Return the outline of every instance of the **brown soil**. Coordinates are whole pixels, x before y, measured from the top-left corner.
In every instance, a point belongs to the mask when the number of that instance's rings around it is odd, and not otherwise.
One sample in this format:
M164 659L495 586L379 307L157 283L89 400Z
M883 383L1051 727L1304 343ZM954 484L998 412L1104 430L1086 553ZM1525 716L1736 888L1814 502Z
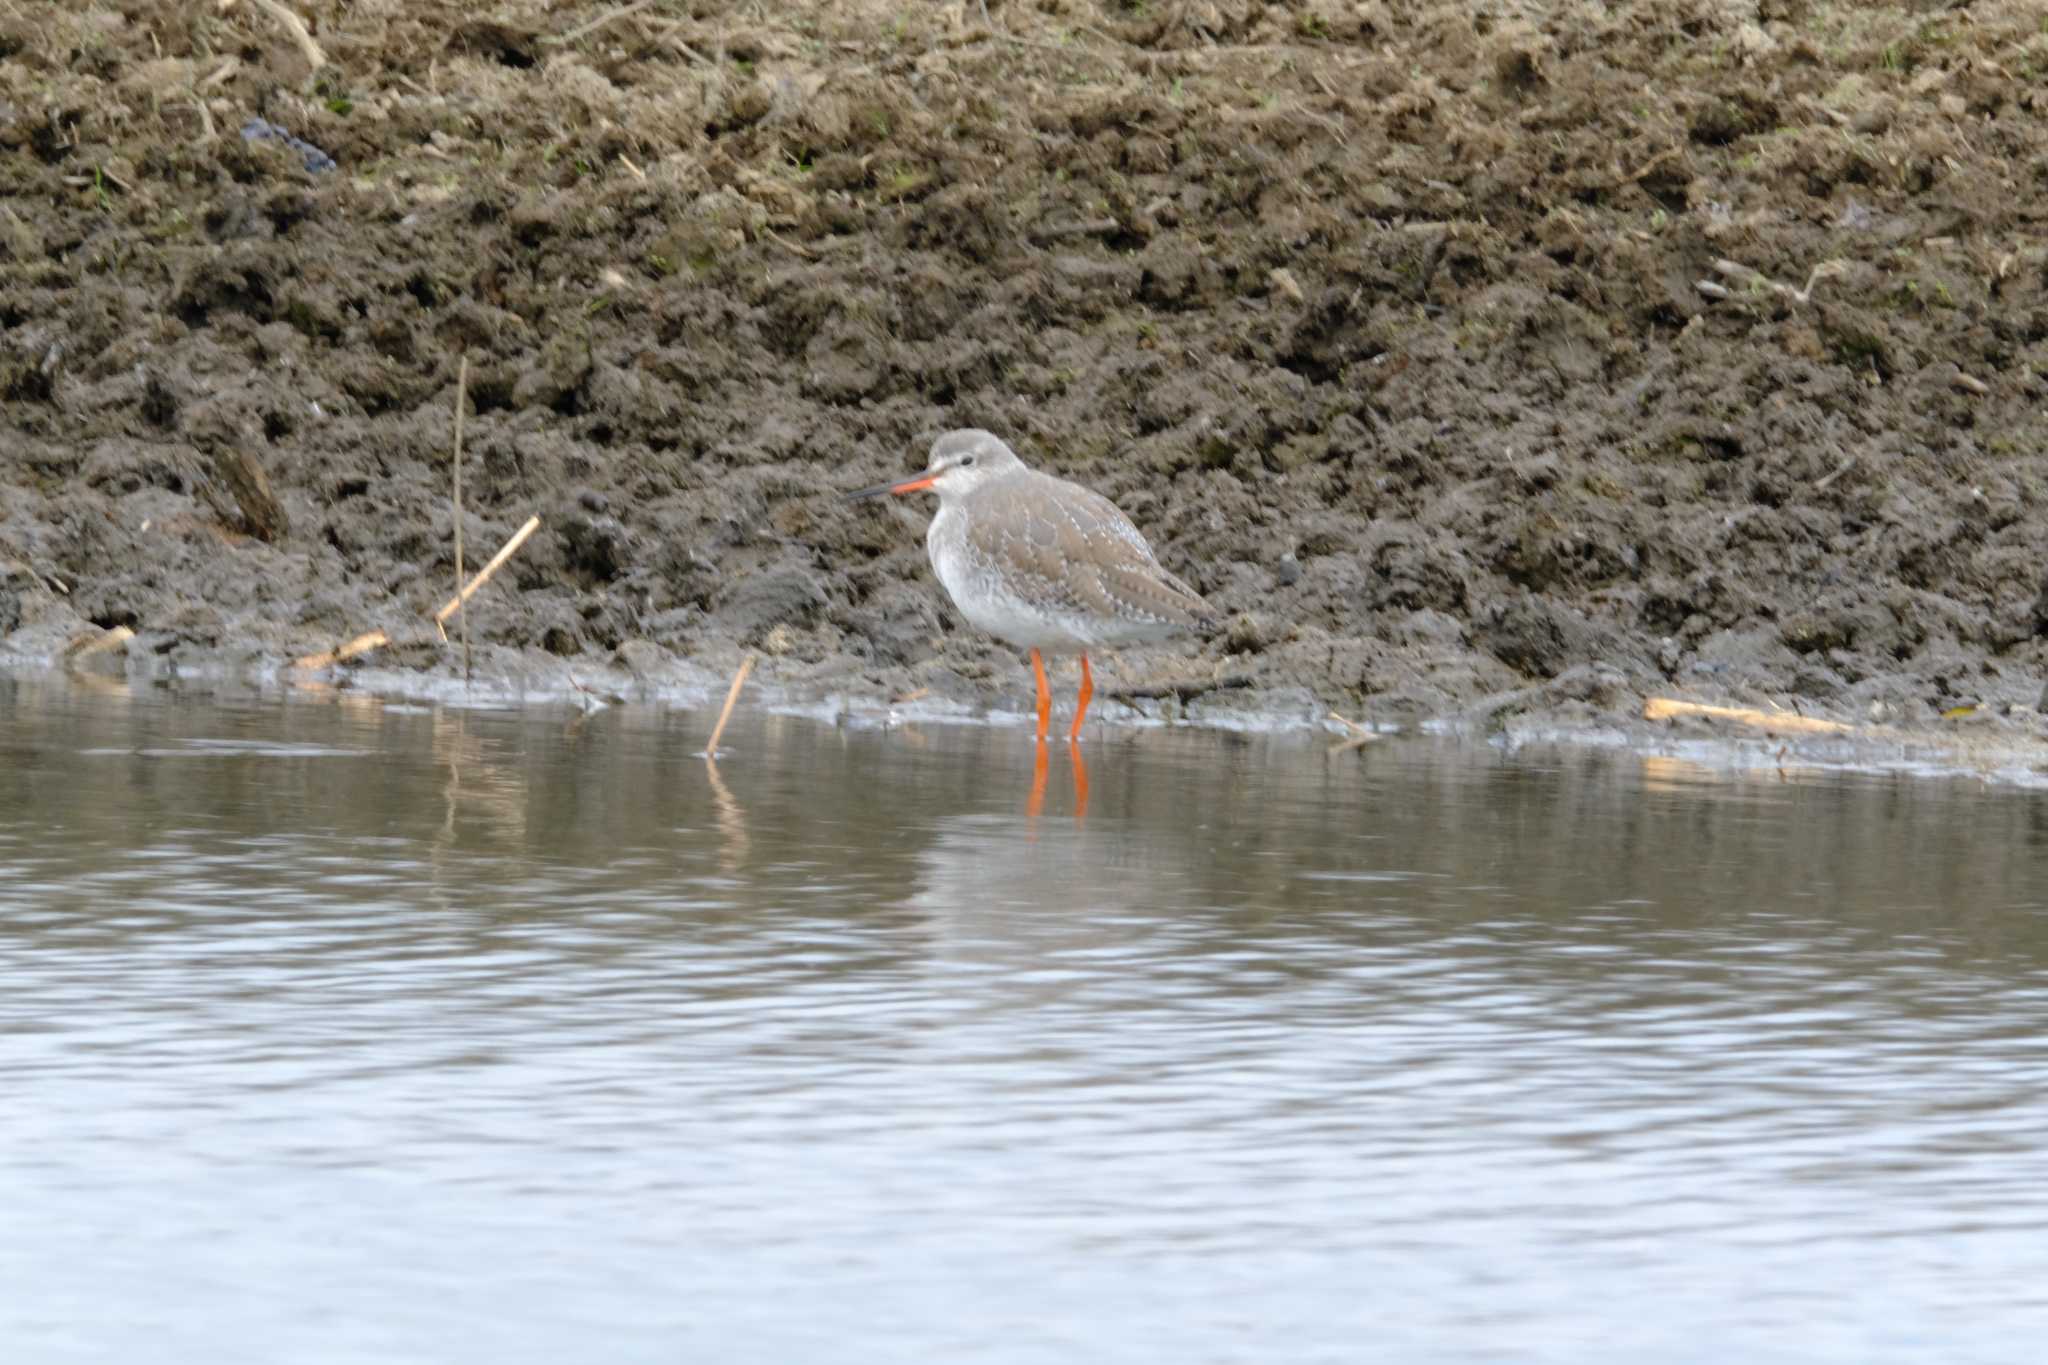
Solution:
M446 671L450 652L417 624L452 586L448 445L459 355L470 357L467 546L477 559L536 511L546 526L477 602L472 629L491 666L623 671L655 684L725 669L747 647L781 688L1018 704L1030 685L1012 652L964 629L924 564L919 508L840 504L831 494L917 467L938 430L987 425L1036 462L1108 493L1232 620L1213 640L1121 663L1123 683L1248 675L1208 704L1302 715L1621 711L1647 693L1810 700L1822 711L1913 720L1968 700L2032 703L2047 659L2048 27L2035 0L1952 5L1650 0L1624 6L1225 0L994 0L961 4L298 0L321 66L259 0L128 0L62 8L16 0L0 14L0 652L41 659L87 624L132 626L131 668L276 663L382 624L402 638L383 663ZM335 159L319 172L290 144L239 136L259 116Z

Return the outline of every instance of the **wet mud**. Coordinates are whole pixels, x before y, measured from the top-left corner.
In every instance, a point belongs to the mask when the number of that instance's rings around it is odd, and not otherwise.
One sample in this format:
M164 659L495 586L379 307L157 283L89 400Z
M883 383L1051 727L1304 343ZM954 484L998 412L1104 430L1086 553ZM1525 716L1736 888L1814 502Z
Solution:
M939 430L985 425L1035 463L1111 496L1227 619L1213 637L1106 661L1104 685L1198 717L1605 721L1665 694L1908 725L2032 712L2048 657L2048 30L2033 2L1933 6L1667 0L1620 6L1131 0L925 5L294 3L304 43L262 6L126 1L0 11L0 660L43 664L97 629L131 628L121 668L265 671L381 626L380 675L447 676L461 657L425 620L454 587L449 449L459 361L469 361L464 538L472 564L537 513L544 525L472 607L474 658L494 675L698 688L752 651L777 695L1023 709L1031 677L1013 651L964 627L925 565L918 506L840 503L834 495L914 468Z

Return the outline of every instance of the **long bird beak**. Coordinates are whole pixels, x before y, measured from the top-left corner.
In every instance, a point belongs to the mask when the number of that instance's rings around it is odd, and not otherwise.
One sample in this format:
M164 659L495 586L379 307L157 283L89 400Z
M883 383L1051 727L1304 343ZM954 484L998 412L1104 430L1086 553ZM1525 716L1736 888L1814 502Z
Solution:
M882 484L845 494L844 500L849 501L865 499L891 494L905 494L927 489L933 486L939 476L938 472L929 471L906 481Z

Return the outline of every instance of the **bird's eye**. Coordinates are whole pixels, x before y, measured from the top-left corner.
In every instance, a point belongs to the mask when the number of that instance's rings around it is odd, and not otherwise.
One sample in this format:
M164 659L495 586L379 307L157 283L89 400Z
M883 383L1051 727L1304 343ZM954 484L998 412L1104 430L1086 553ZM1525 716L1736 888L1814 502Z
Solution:
M967 455L960 458L958 462L959 467L971 467L975 462L975 456L971 455Z

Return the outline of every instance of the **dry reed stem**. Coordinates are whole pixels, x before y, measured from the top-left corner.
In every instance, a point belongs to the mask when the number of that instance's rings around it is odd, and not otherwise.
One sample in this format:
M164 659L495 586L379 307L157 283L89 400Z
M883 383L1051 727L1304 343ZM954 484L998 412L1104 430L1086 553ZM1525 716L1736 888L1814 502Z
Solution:
M755 654L749 653L743 660L730 686L722 708L706 749L707 759L715 757L719 740L734 709L741 690L755 662Z
M453 516L455 539L455 583L459 598L464 580L464 536L462 490L463 444L463 424L466 401L467 357L465 353L459 361L458 386L453 417L454 428L452 461L453 495ZM466 612L462 620L464 673L466 683L472 676L471 636ZM445 636L437 619L437 630Z
M1788 712L1770 712L1747 708L1710 705L1669 698L1649 698L1644 702L1643 715L1648 721L1689 717L1728 720L1766 730L1793 733L1846 734L1857 728L1844 723L1803 716Z
M1815 481L1813 486L1815 491L1824 491L1845 475L1853 470L1857 463L1857 456L1852 453L1832 472Z
M134 637L135 631L124 625L106 629L102 633L72 644L65 652L66 659L73 661L118 648Z
M293 662L292 667L299 670L317 670L352 658L391 643L390 638L384 630L376 629L359 635L334 649L301 657Z
M606 13L561 35L545 38L541 41L551 44L569 44L618 20L648 8L655 0L636 0Z
M1329 719L1338 723L1350 732L1351 737L1339 742L1333 747L1332 752L1343 751L1358 748L1377 741L1382 737L1379 733L1332 710L1328 715Z
M1328 752L1332 754L1356 750L1381 739L1379 733L1332 710L1327 716L1351 732L1351 737L1339 741L1330 747Z
M1802 305L1809 303L1816 285L1822 280L1838 277L1847 270L1846 263L1838 259L1826 260L1813 267L1803 289L1784 284L1771 278L1755 268L1727 259L1717 259L1711 264L1714 270L1725 277L1767 288Z
M460 591L437 611L433 618L437 626L441 625L487 582L517 550L540 526L541 518L537 515L531 517L506 543L497 553Z

